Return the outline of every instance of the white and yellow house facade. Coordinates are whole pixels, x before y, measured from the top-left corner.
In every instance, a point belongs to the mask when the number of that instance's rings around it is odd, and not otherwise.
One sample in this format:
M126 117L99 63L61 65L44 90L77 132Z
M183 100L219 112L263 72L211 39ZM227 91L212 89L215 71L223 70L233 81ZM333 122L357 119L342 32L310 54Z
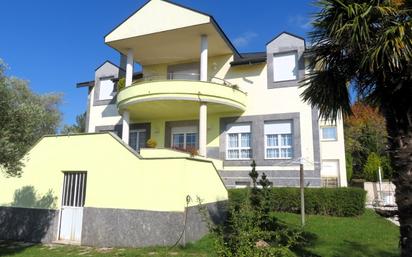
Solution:
M107 61L95 70L94 81L78 83L78 87L88 87L88 102L85 134L45 136L25 155L23 171L21 177L7 178L0 175L0 239L68 243L96 246L128 247L158 245L171 245L196 240L208 232L198 207L200 203L206 206L210 217L215 222L221 221L225 213L224 204L228 199L227 188L244 187L251 185L249 175L251 162L255 159L258 173L265 173L274 186L299 186L299 164L304 163L305 185L309 187L334 186L346 186L345 158L342 120L338 118L336 123L319 120L318 111L302 101L300 82L306 75L305 39L283 32L267 43L265 51L257 53L239 53L212 16L167 1L153 0L148 2L105 36L105 43L121 54L119 65ZM147 148L149 139L157 144L155 148ZM137 63L142 70L134 71ZM125 86L117 88L123 80Z
M319 120L318 111L302 101L300 96L303 90L299 82L305 78L305 39L284 32L267 43L265 52L241 54L237 51L213 17L169 2L156 0L149 2L105 36L105 43L121 54L119 66L106 62L96 70L95 81L77 84L89 87L89 97L87 121L87 132L113 131L137 151L146 147L147 140L152 139L157 142L157 148L197 149L200 156L223 161L223 169L218 171L228 187L241 187L250 185L249 173L251 161L256 160L258 171L265 172L274 186L298 186L299 162L304 161L306 183L310 186L346 186L346 173L342 119L333 124ZM116 93L116 81L121 77L125 77L125 88ZM140 64L141 72L134 71L135 63Z

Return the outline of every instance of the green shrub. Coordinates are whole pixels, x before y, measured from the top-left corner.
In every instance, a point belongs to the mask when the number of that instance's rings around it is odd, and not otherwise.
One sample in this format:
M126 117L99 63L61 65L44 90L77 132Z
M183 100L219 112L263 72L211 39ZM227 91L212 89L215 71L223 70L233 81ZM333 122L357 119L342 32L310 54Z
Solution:
M357 216L363 214L365 209L365 199L366 193L363 189L355 188L305 188L305 211L307 214L311 214L335 216ZM298 213L300 212L300 188L270 188L270 200L271 211L276 211ZM250 189L231 189L229 192L229 197L230 201L233 206L239 206L248 201Z
M347 178L347 182L350 183L353 175L353 155L352 157L351 153L346 153L346 168Z
M376 182L378 179L378 172L379 168L381 165L381 159L379 155L377 154L372 152L368 157L363 169L364 177L367 181Z
M121 78L117 83L117 92L119 92L125 88L125 78Z

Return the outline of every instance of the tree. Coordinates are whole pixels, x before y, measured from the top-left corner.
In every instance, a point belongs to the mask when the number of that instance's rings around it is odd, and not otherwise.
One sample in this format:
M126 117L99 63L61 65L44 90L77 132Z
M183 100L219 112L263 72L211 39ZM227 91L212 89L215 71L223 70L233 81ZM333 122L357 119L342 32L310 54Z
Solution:
M358 101L352 107L352 114L344 119L345 137L345 148L347 156L347 161L352 161L353 174L354 178L366 179L369 175L364 173L364 166L371 153L377 154L379 159L382 160L387 159L388 155L386 151L387 145L387 135L385 119L384 118L377 108L372 107L365 103ZM386 174L390 174L390 170L384 170Z
M61 120L61 114L58 108L61 101L61 94L51 94L39 95L30 90L27 81L12 77L7 77L4 72L6 68L5 64L0 60L0 171L9 176L15 176L20 175L23 165L22 158L33 144L45 134L54 134Z
M62 134L78 133L82 133L86 132L86 112L83 112L85 113L76 116L76 123L72 125L66 125L62 128L61 133Z
M381 160L378 154L374 153L371 153L368 157L363 169L364 171L365 179L368 181L376 182L378 179L378 171L381 166Z
M338 114L349 115L351 111L349 92L354 89L359 98L378 107L385 117L388 135L389 152L394 171L394 182L396 186L396 200L399 210L401 255L406 256L412 256L412 193L412 137L412 18L412 1L392 0L318 0L319 12L314 16L313 31L309 34L313 44L307 56L312 56L309 68L312 70L302 86L307 86L302 93L303 99L319 109L322 118L336 118Z

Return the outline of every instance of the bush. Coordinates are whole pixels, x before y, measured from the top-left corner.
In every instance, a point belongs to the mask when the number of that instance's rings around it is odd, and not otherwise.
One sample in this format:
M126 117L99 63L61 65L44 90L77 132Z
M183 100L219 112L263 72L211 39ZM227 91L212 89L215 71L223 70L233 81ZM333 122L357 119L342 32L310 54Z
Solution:
M117 92L119 92L125 88L125 78L121 78L117 83Z
M379 155L375 153L371 153L368 157L363 169L364 177L367 181L376 182L378 179L378 172L379 168L381 165L381 159Z
M346 153L346 168L347 178L347 182L350 183L352 179L353 173L353 155L352 157L351 153Z
M157 144L157 141L154 139L150 138L146 143L146 146L149 148L156 148Z
M210 230L214 236L215 240L215 246L218 256L225 257L297 257L293 250L299 249L307 243L303 231L299 229L291 229L285 224L279 221L271 212L270 183L264 172L258 181L259 175L256 171L256 164L254 160L251 165L252 170L249 174L253 182L253 187L249 194L249 190L238 191L245 194L239 194L237 200L237 205L229 203L226 221L219 225L215 225L208 222ZM207 208L200 206L200 212L207 221Z
M305 213L310 214L337 216L345 217L352 216L357 216L363 214L365 209L365 199L366 193L363 189L355 188L305 188ZM300 188L271 188L269 194L271 211L276 211L298 213L300 212ZM247 202L250 193L250 189L231 189L229 192L229 198L231 203L235 206L239 206Z

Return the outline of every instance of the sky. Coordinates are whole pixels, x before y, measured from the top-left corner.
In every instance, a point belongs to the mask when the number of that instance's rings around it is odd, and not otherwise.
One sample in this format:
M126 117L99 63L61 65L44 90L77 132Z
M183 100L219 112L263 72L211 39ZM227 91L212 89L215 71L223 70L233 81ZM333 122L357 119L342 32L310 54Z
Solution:
M116 51L104 44L103 37L146 2L145 0L6 0L0 0L0 14L0 57L8 66L7 74L28 80L33 91L40 93L56 92L63 93L63 101L61 108L63 115L62 124L74 124L76 115L83 113L86 109L87 97L87 88L76 88L76 83L94 79L94 70L105 61L109 60L117 64L119 60L119 55ZM265 51L265 45L279 33L287 31L303 37L307 37L307 32L311 29L310 22L311 15L315 10L312 0L291 0L285 1L265 0L243 1L235 0L173 0L175 2L209 14L213 16L236 47L241 52L248 52Z

